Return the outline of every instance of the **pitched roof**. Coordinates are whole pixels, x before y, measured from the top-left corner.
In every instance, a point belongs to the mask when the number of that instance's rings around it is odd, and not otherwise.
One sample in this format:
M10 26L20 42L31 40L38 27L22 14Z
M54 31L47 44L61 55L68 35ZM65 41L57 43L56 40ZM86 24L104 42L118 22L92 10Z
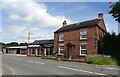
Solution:
M55 33L60 32L67 31L71 30L78 29L91 26L96 26L98 23L100 19L97 18L97 19L90 20L76 23L65 26L62 27L56 31L55 32Z
M48 44L54 43L54 40L52 39L48 40L36 40L32 43L29 44L45 44L50 43Z

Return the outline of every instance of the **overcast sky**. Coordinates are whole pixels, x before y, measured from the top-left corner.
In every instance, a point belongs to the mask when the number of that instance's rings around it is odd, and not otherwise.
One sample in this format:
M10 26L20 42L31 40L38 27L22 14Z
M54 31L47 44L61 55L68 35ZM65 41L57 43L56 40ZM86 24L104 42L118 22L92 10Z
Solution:
M107 31L110 32L114 31L114 32L118 33L118 24L109 13L110 8L108 7L110 6L108 2L38 2L31 0L28 1L30 2L17 2L17 0L11 0L14 2L4 2L6 0L3 0L3 2L2 4L1 2L0 5L3 4L2 5L2 7L0 6L1 9L0 12L0 18L3 20L0 23L2 27L0 27L0 34L2 34L0 42L1 41L6 43L14 41L15 42L27 42L28 32L31 32L30 38L30 42L35 41L33 40L49 39L53 39L54 37L54 31L61 27L64 20L66 20L68 24L78 22L89 20L97 18L97 14L101 12L104 14L104 18L105 24L107 28Z

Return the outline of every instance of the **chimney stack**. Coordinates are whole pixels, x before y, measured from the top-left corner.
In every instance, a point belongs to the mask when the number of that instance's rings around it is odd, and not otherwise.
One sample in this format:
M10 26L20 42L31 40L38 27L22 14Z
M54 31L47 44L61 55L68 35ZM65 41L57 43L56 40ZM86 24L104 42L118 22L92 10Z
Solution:
M103 13L99 13L98 15L98 19L103 19Z
M67 26L66 20L65 21L64 19L63 26Z

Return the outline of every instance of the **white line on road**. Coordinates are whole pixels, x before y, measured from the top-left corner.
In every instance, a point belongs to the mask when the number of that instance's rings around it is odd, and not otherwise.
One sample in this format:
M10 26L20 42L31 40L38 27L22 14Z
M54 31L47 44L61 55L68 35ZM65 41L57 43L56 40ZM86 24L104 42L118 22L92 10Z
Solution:
M71 70L83 72L94 74L101 75L108 75L106 74L105 74L94 72L83 70L73 68L61 66L57 66L60 68L68 69Z
M17 60L21 60L23 59L13 58L12 59Z
M34 61L34 63L40 64L44 64L46 63Z
M120 72L120 69L118 68L114 68L115 70L119 70Z
M32 62L34 61L29 60L26 61L34 63Z
M44 64L46 63L34 61L30 60L26 60L29 62L39 64Z
M1 65L4 67L6 67L6 68L11 70L13 77L15 76L15 73L13 69L12 68L5 65Z
M119 68L115 68L109 67L102 67L96 66L96 68L104 69L113 70L120 70Z
M111 70L115 68L106 67L106 69L111 69Z

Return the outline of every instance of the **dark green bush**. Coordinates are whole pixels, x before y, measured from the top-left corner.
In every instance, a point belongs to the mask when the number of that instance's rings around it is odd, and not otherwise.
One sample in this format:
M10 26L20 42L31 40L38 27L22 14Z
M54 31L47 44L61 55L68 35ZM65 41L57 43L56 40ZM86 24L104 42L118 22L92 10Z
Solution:
M115 58L119 66L120 66L120 60L119 62L120 58L120 32L117 36L113 31L110 35L110 33L107 33L104 37L99 40L98 45L98 51L97 49L98 53L98 54L105 55L109 55Z

